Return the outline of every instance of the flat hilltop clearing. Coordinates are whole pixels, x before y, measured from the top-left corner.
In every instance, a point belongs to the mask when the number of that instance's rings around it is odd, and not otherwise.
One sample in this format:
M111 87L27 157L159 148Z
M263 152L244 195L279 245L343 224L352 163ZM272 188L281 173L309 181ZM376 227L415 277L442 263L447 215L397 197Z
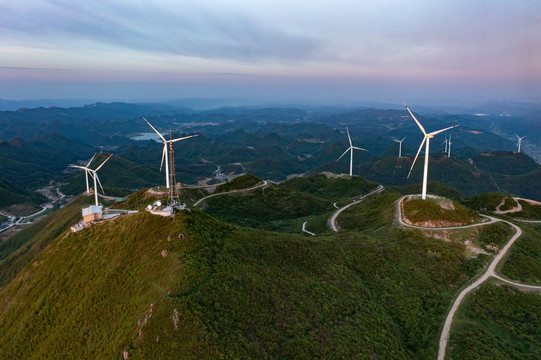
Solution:
M479 220L477 212L469 209L463 205L456 201L437 196L430 196L425 200L411 196L407 196L402 202L404 221L412 225L430 227L439 227L460 226L467 225Z

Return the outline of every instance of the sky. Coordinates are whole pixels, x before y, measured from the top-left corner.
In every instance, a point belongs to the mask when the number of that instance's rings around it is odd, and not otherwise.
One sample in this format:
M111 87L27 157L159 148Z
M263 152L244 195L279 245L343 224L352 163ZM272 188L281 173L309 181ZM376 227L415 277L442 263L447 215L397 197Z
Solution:
M89 98L106 101L163 100L191 97L203 98L236 97L276 101L292 101L303 100L330 103L342 101L457 100L478 100L505 99L541 102L541 0L490 1L452 0L433 1L289 0L174 1L108 0L81 1L73 0L0 0L0 99L38 99Z

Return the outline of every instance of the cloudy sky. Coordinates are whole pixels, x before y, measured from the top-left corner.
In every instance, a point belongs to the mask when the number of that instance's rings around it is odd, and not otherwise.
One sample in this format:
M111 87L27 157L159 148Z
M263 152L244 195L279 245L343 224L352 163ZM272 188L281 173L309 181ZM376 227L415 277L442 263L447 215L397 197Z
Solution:
M434 1L288 0L175 1L109 0L78 1L70 0L0 0L0 99L54 98L89 98L105 100L157 100L187 97L248 97L271 100L312 99L319 101L355 100L396 101L400 99L520 99L541 102L541 1L462 0Z

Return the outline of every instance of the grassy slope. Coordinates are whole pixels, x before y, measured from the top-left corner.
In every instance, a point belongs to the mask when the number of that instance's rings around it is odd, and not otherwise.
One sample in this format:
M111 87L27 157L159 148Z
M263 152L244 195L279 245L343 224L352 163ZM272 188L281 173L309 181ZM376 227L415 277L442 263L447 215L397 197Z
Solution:
M171 220L143 213L128 216L73 234L63 235L56 239L7 286L0 293L0 328L5 329L0 335L0 357L36 358L42 356L99 358L120 356L128 348L132 358L204 358L224 356L241 358L284 357L340 358L347 357L415 358L432 359L435 353L437 332L454 292L470 274L460 246L439 241L428 241L417 233L391 228L387 219L381 236L371 228L363 232L344 232L332 237L305 238L300 236L239 228L219 222L195 209ZM143 325L137 325L150 311L152 303L152 317ZM178 314L177 331L174 325L175 309ZM165 259L159 254L166 248L169 253ZM178 233L186 234L186 239L179 239ZM429 251L439 256L427 256Z
M206 200L204 210L213 216L237 225L274 230L300 232L300 226L304 218L315 215L320 215L330 212L333 208L332 204L328 201L309 194L296 191L280 185L271 185L264 188L259 188L247 193L231 194L213 197Z
M436 219L442 221L459 224L467 224L477 220L477 214L473 211L469 209L454 200L453 203L454 209L444 209L432 199L427 198L427 200L417 199L408 200L403 202L404 210L404 216L414 223L424 222Z
M25 228L0 244L0 287L5 285L14 278L17 273L30 261L36 256L55 238L64 231L81 219L81 207L92 202L92 197L80 196L63 208L49 216Z
M484 285L473 294L467 297L456 316L457 320L452 328L450 340L450 356L455 359L521 359L541 359L541 321L541 295L521 292L511 287L503 286L496 286L492 283Z
M541 220L541 205L532 205L532 204L528 202L523 200L519 200L519 202L522 206L522 210L519 212L514 213L510 213L509 215L515 218L529 219L536 220Z
M506 195L498 193L487 193L469 198L463 201L464 205L465 205L474 210L486 209L488 211L495 211L498 206L501 202L506 196Z
M6 207L10 205L23 203L30 204L36 206L42 203L48 201L46 197L38 193L27 190L21 187L16 184L0 178L0 208Z
M537 285L541 285L541 225L527 225L523 223L518 224L523 230L523 234L516 242L510 250L501 269L501 273L506 277L521 282Z
M305 192L329 200L336 200L342 198L359 196L367 193L376 188L377 184L358 176L350 177L333 177L329 178L323 174L318 174L309 176L294 178L281 183L281 185L301 192Z
M262 181L261 179L253 175L243 175L236 178L224 184L220 185L216 188L215 193L226 192L239 189L243 189L252 187L256 185Z

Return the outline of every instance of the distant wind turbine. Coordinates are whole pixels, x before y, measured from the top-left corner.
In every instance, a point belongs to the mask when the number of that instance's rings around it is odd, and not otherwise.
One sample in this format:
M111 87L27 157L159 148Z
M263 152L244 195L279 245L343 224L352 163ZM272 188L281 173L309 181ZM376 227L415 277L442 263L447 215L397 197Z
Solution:
M407 136L406 136L401 140L392 139L396 142L399 143L399 156L397 157L401 158L401 151L402 143Z
M406 104L403 102L406 108L420 129L424 135L424 139L421 143L416 156L413 162L407 177L408 179L410 175L415 163L424 144L426 141L426 146L425 155L423 180L422 191L422 199L425 200L426 198L427 181L428 169L429 147L430 139L436 135L447 130L448 130L456 127L460 125L456 125L436 131L427 134L425 130L418 120L415 117Z
M444 152L447 153L448 149L448 144L449 140L448 142L447 137L445 137L445 141L441 143L441 145L445 145L445 147Z
M99 184L103 194L104 194L104 191L98 176L97 171L113 156L112 153L109 157L94 170L91 169L86 166L72 165L70 165L70 167L79 168L84 170L88 173L93 177L94 184L94 188L95 202L96 206L99 206L98 199L97 183L98 184Z
M520 152L521 150L521 144L522 140L527 136L519 137L515 132L515 134L518 139L518 151L516 152Z
M167 153L167 145L170 144L171 148L173 142L179 141L194 137L199 135L200 134L196 134L180 138L167 140L143 117L143 118L152 129L158 134L161 139L163 143L163 147L162 158L160 168L160 173L165 159L166 182L166 188L168 189L170 188L169 173L169 163Z
M350 160L350 171L349 175L352 176L353 156L353 150L355 149L359 150L368 151L368 150L361 148L353 146L352 143L348 128L346 128L349 142L350 146L337 160L337 161L341 159L348 151L351 151Z

